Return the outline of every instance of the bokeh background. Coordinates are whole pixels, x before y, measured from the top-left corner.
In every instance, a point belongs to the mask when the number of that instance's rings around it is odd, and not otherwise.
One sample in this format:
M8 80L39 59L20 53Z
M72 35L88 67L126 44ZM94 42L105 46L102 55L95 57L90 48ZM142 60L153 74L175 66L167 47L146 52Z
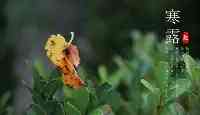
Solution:
M110 68L110 72L115 67L112 60L113 56L119 55L128 60L129 56L128 50L130 50L132 44L130 37L132 31L137 30L143 33L150 32L154 32L158 37L158 39L162 40L165 29L165 21L163 17L165 10L173 8L182 11L181 16L181 30L190 32L192 40L190 46L190 53L193 57L198 58L200 57L200 36L199 32L200 22L199 13L200 9L198 0L0 0L0 73L0 95L10 90L13 95L10 103L14 103L16 115L19 115L31 101L31 97L28 91L22 86L20 81L24 80L31 85L31 64L34 59L43 59L50 69L52 66L48 61L44 51L44 44L50 34L61 34L68 38L70 37L69 32L75 32L75 43L78 44L81 54L81 64L83 67L88 69L91 75L95 75L99 64L104 64Z

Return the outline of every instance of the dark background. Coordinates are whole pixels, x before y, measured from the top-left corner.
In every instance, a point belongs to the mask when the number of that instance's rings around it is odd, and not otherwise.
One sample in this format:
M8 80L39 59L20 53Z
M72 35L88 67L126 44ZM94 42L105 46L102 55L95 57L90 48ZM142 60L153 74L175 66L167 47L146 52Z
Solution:
M199 13L200 9L198 0L84 0L15 0L1 0L0 3L0 73L0 92L1 94L9 90L14 91L15 97L20 100L22 95L29 94L24 93L24 89L17 85L21 78L27 81L31 81L31 77L30 62L36 58L40 58L47 60L43 50L44 44L49 35L59 33L68 36L69 32L74 31L76 34L75 42L81 50L81 65L90 70L91 74L96 74L96 70L99 64L105 64L111 68L112 68L112 59L114 55L120 55L124 58L128 58L128 52L132 44L131 43L130 34L132 30L138 30L144 33L149 32L153 32L157 34L160 40L163 39L163 33L165 30L165 22L163 18L165 10L173 8L174 9L181 10L181 23L180 25L182 30L190 32L192 40L190 46L190 53L193 57L198 58L200 57L199 49L200 51L200 37L199 28L200 24ZM20 110L19 101L14 102ZM28 102L29 98L21 102L22 104Z

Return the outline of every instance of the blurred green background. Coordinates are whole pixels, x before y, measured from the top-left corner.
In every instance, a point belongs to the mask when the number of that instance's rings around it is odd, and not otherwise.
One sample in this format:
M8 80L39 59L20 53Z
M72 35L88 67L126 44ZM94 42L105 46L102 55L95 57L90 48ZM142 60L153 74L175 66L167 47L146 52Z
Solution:
M198 0L84 0L15 0L1 0L0 3L0 65L1 78L0 83L0 95L9 90L13 92L14 96L13 96L14 104L18 113L23 110L24 105L28 105L30 102L30 96L20 83L20 79L23 79L29 83L31 83L31 64L34 59L38 58L46 60L45 64L49 65L52 69L52 65L48 61L45 55L44 48L44 44L49 35L59 33L69 37L69 32L74 31L76 35L75 38L75 42L80 49L81 55L81 65L89 70L89 74L93 75L97 75L97 69L100 64L104 64L110 68L109 71L111 71L116 67L112 60L115 55L119 55L128 60L130 56L129 54L132 44L130 36L133 30L138 30L143 33L150 32L154 32L160 40L164 38L163 34L166 28L164 17L165 10L173 8L182 11L181 16L181 22L180 26L183 31L189 31L191 35L192 41L190 45L190 50L193 57L199 58L200 56L199 49L200 51L200 35L198 31L200 24Z

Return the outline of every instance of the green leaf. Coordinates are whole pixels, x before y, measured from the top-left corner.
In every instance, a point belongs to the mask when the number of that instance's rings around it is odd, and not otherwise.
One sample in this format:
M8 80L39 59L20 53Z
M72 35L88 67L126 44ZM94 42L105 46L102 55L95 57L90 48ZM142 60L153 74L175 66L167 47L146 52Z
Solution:
M158 102L159 104L160 99L161 98L151 92L147 91L143 91L145 92L142 92L141 96L141 100L137 103L140 103L142 110L141 114L144 115L148 115L148 114L153 112L153 109L154 111L157 107ZM133 100L133 104L134 106L134 102Z
M11 94L9 93L11 92L7 92L3 94L0 99L1 99L0 102L0 108L2 108L6 107L7 104L9 99L10 99Z
M44 65L40 59L36 59L38 60L35 60L34 64L34 68L35 68L39 75L39 76L44 77L44 78L48 76L46 71Z
M88 111L97 107L99 103L99 100L96 94L97 93L96 90L90 81L88 81L88 85L87 89L88 87L89 97L89 101L88 105L87 110Z
M118 71L116 71L109 76L108 78L108 82L111 86L112 85L113 88L117 88L118 86L121 82L122 81L128 81L128 82L132 81L131 78L132 80L132 75L131 71L133 70L130 70L128 66L121 57L117 56L116 56L114 60L116 64L117 64L119 68Z
M105 65L104 67L103 65L99 67L98 70L99 75L101 80L101 83L107 82L108 80L108 75Z
M45 104L45 110L47 111L48 115L65 115L65 113L64 108L62 104L56 101L47 101Z
M183 107L178 103L173 103L169 105L164 108L164 110L161 115L187 115Z
M64 92L66 100L67 101L69 102L78 108L82 114L85 114L89 101L89 92L87 88L75 89L70 88L65 86L64 88Z
M159 61L159 62L155 64L153 70L154 68L154 72L157 86L158 87L163 90L166 89L164 88L168 85L169 79L168 81L169 77L169 70L168 72L169 67L168 63L163 61Z
M106 83L97 88L97 92L98 92L97 94L100 104L106 104L111 105L111 106L114 111L118 109L119 109L120 105L121 98L119 93L113 90L113 88L108 84Z
M102 106L101 106L95 109L91 112L90 113L89 115L114 115L113 111L112 113L112 108L108 105L104 105Z
M41 87L41 91L43 92L40 92L45 94L45 98L48 99L52 98L55 93L58 89L62 88L63 84L62 80L59 78L55 79L52 79L47 81L46 84L43 85L43 87Z
M153 33L148 33L144 36L144 40L143 44L144 42L144 47L143 48L146 54L150 54L152 50L153 51L154 51L156 39L156 35Z
M50 72L49 77L54 79L55 78L63 76L61 74L61 72L60 72L56 69L54 69Z
M65 102L64 104L64 108L66 115L81 115L81 113L79 109L70 103L69 102Z
M167 93L168 93L167 100L167 102L170 102L183 94L187 92L190 92L191 85L191 81L188 79L179 79L175 81L169 86L169 89Z
M144 79L141 79L141 83L148 89L153 93L155 94L159 92L159 89L155 87L150 83Z
M26 113L26 115L47 115L47 112L40 106L36 104L32 104L30 110L29 109Z
M34 66L33 69L33 90L37 91L38 93L40 91L43 86L44 82L44 78L42 78L38 71Z
M44 96L39 93L33 90L32 95L33 102L38 105L43 106L45 105L45 98L43 97Z
M100 109L96 109L92 111L89 115L103 115L103 111Z
M191 79L194 80L199 80L200 79L199 75L200 77L200 65L198 65L196 61L190 56L185 54L184 56L183 54L183 58L186 65L186 70L188 74L189 74Z
M63 84L61 79L59 78L61 77L53 78L55 79L51 78L45 79L41 77L38 73L39 72L34 69L35 71L34 70L33 80L34 78L33 85L32 95L33 101L37 104L39 104L43 106L46 100L52 100L53 96L58 89L61 89Z

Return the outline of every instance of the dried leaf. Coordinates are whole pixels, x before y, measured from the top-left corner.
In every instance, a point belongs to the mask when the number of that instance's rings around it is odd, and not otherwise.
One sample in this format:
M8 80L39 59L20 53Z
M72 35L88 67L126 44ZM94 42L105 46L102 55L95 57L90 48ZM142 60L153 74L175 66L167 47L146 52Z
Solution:
M59 35L54 35L50 36L50 37L46 43L45 50L47 51L47 55L50 60L51 60L53 64L57 66L60 71L62 72L63 76L63 80L64 84L74 88L79 88L84 85L84 81L81 80L76 71L75 67L79 66L80 60L78 48L74 45L70 43L72 42L66 42L64 37L58 34Z

